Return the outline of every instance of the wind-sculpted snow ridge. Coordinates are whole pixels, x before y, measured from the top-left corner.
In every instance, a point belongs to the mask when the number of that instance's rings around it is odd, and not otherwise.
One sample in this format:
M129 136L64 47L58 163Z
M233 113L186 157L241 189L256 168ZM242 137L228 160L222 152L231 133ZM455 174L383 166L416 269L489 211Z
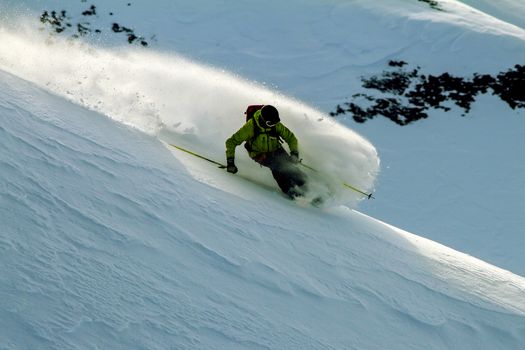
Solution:
M250 104L273 104L279 109L284 123L294 131L300 142L300 152L305 164L322 171L323 176L311 175L320 181L314 180L312 188L317 191L331 193L335 204L343 203L352 205L361 197L356 192L345 190L341 183L346 182L365 191L371 190L379 168L379 159L375 148L366 140L351 130L338 124L325 115L308 106L269 89L219 70L194 63L172 54L165 54L127 48L105 49L55 38L51 44L45 43L42 35L25 28L16 34L3 28L0 32L0 39L11 49L0 54L0 68L19 76L79 104L102 113L118 121L159 137L168 142L178 143L208 157L224 161L224 141L244 123L244 109ZM238 147L237 156L238 164L245 175L260 181L264 181L270 175L253 164L247 157L242 147Z
M525 7L521 1L509 0L500 0L496 2L491 0L457 0L460 2L470 6L475 9L479 10L483 14L491 16L497 19L516 26L522 29L525 29Z

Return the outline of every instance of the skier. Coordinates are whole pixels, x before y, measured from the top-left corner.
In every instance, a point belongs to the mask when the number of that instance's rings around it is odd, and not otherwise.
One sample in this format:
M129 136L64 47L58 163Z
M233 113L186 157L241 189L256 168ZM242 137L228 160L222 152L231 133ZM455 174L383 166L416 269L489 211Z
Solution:
M306 181L306 175L296 166L299 162L298 141L294 134L284 125L280 121L278 110L273 105L264 105L262 106L249 106L246 112L247 116L247 121L243 126L226 141L227 171L234 174L238 171L234 161L235 155L235 148L244 142L250 157L262 166L268 167L272 172L273 176L280 188L289 198L293 199L304 194ZM283 148L281 138L288 144L290 150L290 154Z

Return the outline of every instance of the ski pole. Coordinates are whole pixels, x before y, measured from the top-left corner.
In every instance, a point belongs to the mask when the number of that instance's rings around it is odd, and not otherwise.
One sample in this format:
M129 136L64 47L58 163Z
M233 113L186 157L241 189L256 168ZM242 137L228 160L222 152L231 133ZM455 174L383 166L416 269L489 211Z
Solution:
M300 164L304 167L312 171L317 172L318 172L317 170L303 163L302 162L302 158L299 162L299 164Z
M374 198L372 193L367 193L358 189L355 187L347 183L344 182L341 184L347 188L348 188L365 196L369 199L376 199ZM318 172L318 170L303 163L302 164L302 159L299 163L299 164L308 169L315 172Z
M353 190L365 196L369 199L376 199L374 198L372 193L366 193L356 188L349 184L345 183L343 183L343 187L344 186Z
M211 159L205 157L194 152L188 150L176 145L170 143L169 145L175 148L185 152L194 156L212 163L217 165L220 167L218 168L225 169L226 167L226 166L218 162Z

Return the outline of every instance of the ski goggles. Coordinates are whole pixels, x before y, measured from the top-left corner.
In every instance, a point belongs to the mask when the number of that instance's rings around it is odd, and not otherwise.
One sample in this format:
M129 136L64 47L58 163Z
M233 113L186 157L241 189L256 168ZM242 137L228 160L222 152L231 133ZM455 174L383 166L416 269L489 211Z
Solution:
M259 118L259 122L263 127L265 126L269 128L270 128L276 125L279 121L280 120L270 121L266 121L261 112L261 110L259 110L253 114Z
M274 122L266 121L264 121L264 123L267 127L271 127L275 126L278 122L279 121Z

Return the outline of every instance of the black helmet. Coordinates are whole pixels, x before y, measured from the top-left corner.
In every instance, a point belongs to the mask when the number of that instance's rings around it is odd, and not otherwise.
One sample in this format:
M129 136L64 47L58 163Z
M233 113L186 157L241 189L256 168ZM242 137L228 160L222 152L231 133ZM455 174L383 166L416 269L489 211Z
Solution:
M280 120L278 111L274 106L270 105L264 105L261 110L261 116L262 122L265 126L270 127L271 127L278 123Z

